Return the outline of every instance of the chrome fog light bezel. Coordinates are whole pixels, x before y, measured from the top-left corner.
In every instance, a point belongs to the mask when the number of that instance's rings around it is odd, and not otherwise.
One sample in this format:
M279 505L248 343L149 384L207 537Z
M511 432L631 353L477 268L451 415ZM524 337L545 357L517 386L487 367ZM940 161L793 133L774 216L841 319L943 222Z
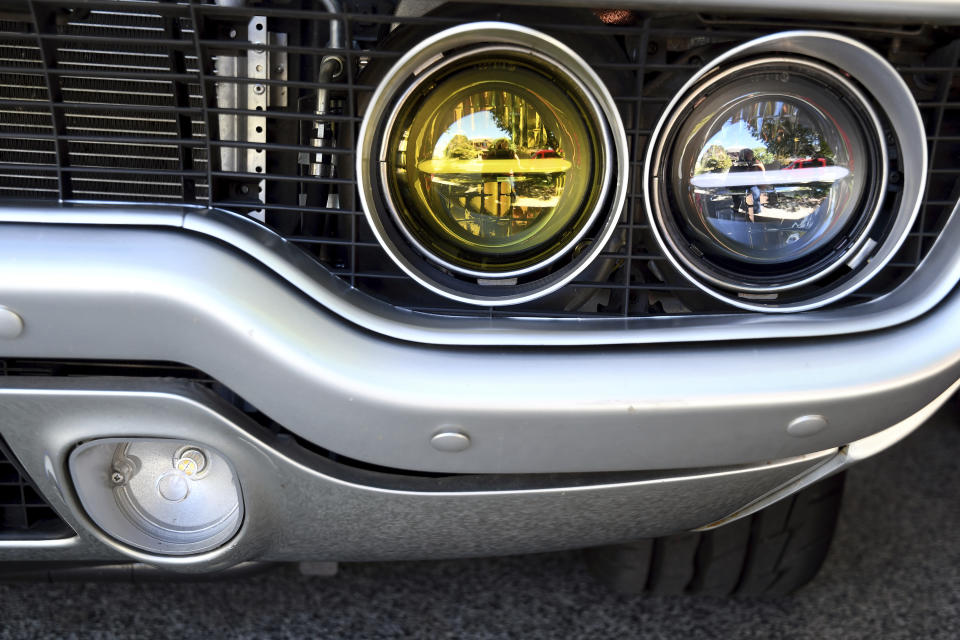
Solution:
M601 79L577 53L553 37L520 25L498 22L476 22L447 29L420 42L395 63L374 93L366 110L359 132L356 171L361 205L375 237L394 263L422 286L449 299L470 304L497 306L522 303L555 291L576 277L604 250L614 232L625 201L629 166L625 131L615 102ZM558 251L533 266L510 271L484 272L452 264L431 254L399 221L396 204L386 186L384 158L386 139L379 139L378 132L389 131L405 98L425 77L461 57L498 51L524 55L564 71L568 80L579 87L602 139L603 166L602 191L584 227ZM594 234L589 245L583 241L591 230ZM557 266L565 256L570 262ZM517 278L527 278L519 284Z
M645 159L643 181L644 204L652 235L674 268L696 287L715 298L744 310L781 313L811 310L836 302L864 285L888 263L906 240L920 207L927 168L926 135L917 105L909 89L894 68L875 52L856 40L830 32L792 31L765 36L743 44L712 60L686 83L666 107L651 136ZM882 202L860 215L869 217L862 231L836 260L831 261L828 268L803 279L777 286L763 287L719 278L686 258L663 224L666 213L658 196L660 176L658 170L664 150L664 139L684 105L696 95L698 89L761 56L771 59L802 61L828 71L869 110L884 151L877 164L885 172L880 178L883 190L887 184L887 155L883 129L871 104L880 105L894 135L903 165L902 187L898 207L885 235L868 246ZM777 303L778 293L812 284L844 265L850 265L852 275L802 299ZM862 88L858 89L849 78L855 78Z

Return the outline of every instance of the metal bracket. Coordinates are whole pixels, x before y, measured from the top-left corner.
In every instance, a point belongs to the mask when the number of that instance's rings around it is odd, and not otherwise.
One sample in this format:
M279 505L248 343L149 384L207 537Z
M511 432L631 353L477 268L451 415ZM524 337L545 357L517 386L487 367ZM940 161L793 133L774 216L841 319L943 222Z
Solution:
M247 50L244 63L240 56L218 56L215 73L226 79L216 83L217 104L219 108L267 112L268 107L285 107L287 103L287 87L283 85L271 85L255 80L285 80L287 76L287 55L285 51L268 51L266 45L287 45L287 34L267 32L267 16L254 16L248 22L246 32L248 42L258 46ZM254 115L219 114L220 140L251 143L263 145L267 142L267 115ZM222 171L265 174L267 169L267 153L262 146L246 148L223 146L220 150ZM261 203L266 203L266 180L262 178L257 182L257 197ZM265 220L265 209L250 211L250 217L261 221ZM240 30L233 30L230 35L236 38Z
M331 143L333 136L328 123L325 118L329 110L330 91L323 87L317 90L317 100L316 113L318 117L314 124L314 134L309 142L315 147L321 148ZM344 61L341 57L329 55L322 59L317 81L323 85L334 81L343 76L344 70ZM308 172L310 176L319 177L331 177L333 173L333 166L336 161L336 157L318 151L305 162L309 167Z

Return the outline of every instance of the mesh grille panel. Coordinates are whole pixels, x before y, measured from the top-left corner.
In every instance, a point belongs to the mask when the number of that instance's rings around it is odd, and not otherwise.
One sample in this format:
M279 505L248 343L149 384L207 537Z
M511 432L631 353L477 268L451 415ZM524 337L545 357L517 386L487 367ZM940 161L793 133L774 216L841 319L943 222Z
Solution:
M23 539L51 539L69 537L74 533L40 495L9 451L4 441L0 438L0 540Z
M887 293L911 273L929 250L957 200L960 171L958 33L936 28L817 25L698 16L637 16L628 24L604 24L588 10L568 14L556 9L502 7L495 11L455 4L456 15L407 18L393 16L390 2L351 2L337 18L345 36L347 66L343 77L324 83L316 81L322 58L335 52L324 47L331 18L309 2L262 3L239 9L207 3L105 1L84 3L31 0L0 22L0 198L41 200L187 203L221 208L256 217L300 247L349 284L395 306L427 312L476 316L635 316L733 311L708 297L673 272L648 231L639 179L647 139L663 108L687 78L715 55L750 38L798 26L818 26L844 32L870 45L897 66L918 100L928 133L931 161L927 200L905 246L880 276L842 304L856 303ZM461 305L430 293L402 273L379 247L357 203L353 151L362 111L378 80L377 71L405 53L389 29L440 29L479 17L519 21L581 46L585 56L601 40L618 54L589 61L606 81L621 111L632 155L628 198L615 239L596 265L558 292L533 303L497 309ZM318 89L327 89L331 107L322 119L316 116ZM259 41L250 21L265 15L268 37ZM258 95L269 96L265 112L250 108ZM266 69L258 73L248 68L248 61L262 59ZM251 131L264 116L263 136ZM224 100L224 91L243 97Z

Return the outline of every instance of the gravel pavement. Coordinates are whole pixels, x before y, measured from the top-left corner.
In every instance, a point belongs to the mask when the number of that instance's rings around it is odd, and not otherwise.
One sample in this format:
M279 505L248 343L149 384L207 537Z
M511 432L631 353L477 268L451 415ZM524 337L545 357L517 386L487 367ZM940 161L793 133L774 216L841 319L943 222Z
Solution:
M0 638L221 638L684 638L960 638L960 404L955 399L927 425L896 447L854 468L849 475L839 529L825 567L812 584L791 597L775 601L698 598L633 598L611 595L589 578L576 552L457 561L347 564L332 578L305 577L290 569L229 583L139 584L0 584Z

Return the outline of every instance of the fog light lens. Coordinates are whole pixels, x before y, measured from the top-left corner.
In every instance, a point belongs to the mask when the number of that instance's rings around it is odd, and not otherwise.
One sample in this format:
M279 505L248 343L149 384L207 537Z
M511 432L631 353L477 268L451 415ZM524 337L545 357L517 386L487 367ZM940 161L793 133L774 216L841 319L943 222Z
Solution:
M127 544L150 552L173 555L200 553L220 546L234 535L242 522L243 506L239 484L233 467L222 454L204 445L168 440L139 439L122 441L110 439L93 442L77 448L70 457L71 473L82 504L92 518L104 531Z
M465 58L434 73L429 83L421 83L403 102L384 151L387 184L402 227L423 252L452 269L479 275L521 271L565 250L591 218L600 192L603 160L598 127L573 87L564 85L564 77L540 61L507 54L483 55Z

